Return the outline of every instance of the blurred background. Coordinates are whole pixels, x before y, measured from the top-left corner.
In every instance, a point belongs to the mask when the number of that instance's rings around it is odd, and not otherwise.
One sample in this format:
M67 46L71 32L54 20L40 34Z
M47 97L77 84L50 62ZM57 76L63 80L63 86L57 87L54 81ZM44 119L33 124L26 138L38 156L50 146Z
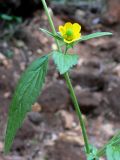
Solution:
M3 146L8 110L16 85L21 74L32 61L56 48L54 40L40 32L39 27L50 30L49 25L40 0L0 0L0 160L80 160L85 160L84 151L84 144L78 120L72 103L70 99L69 92L65 84L63 77L59 75L52 60L50 60L49 70L46 78L46 82L41 95L32 107L32 111L28 114L21 129L17 133L13 146L9 155L3 156ZM120 0L47 0L48 5L55 24L56 30L58 30L58 26L63 24L68 21L73 23L76 22L82 25L82 35L89 34L98 31L105 31L112 32L114 36L94 39L81 43L69 52L78 53L79 55L79 64L69 71L75 91L83 114L90 140L90 143L99 148L119 130L120 126ZM104 156L101 160L105 160Z

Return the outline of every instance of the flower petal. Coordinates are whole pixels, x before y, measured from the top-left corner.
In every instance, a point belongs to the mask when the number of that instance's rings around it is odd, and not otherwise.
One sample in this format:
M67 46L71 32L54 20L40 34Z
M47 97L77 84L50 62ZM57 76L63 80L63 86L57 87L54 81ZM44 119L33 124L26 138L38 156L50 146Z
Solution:
M64 27L65 27L66 30L71 28L72 30L72 23L68 22L67 22Z
M69 44L73 42L73 40L69 41L65 39L64 38L64 42L68 43Z
M75 36L75 37L74 41L78 40L79 38L80 40L81 34L82 33L77 33Z
M74 39L68 40L69 39L64 39L64 43L65 42L69 44L77 40Z
M61 34L62 35L66 34L65 33L65 28L63 26L59 26L59 31Z
M80 32L81 28L81 27L78 23L74 23L73 26L73 28L74 32L78 32L76 33Z
M73 23L68 22L63 26L59 26L59 30L64 40L64 42L68 43L69 44L73 42L78 40L78 38L79 40L81 36L80 29L81 31L81 26L77 23L71 24ZM69 35L68 33L69 31ZM71 33L73 34L70 34Z

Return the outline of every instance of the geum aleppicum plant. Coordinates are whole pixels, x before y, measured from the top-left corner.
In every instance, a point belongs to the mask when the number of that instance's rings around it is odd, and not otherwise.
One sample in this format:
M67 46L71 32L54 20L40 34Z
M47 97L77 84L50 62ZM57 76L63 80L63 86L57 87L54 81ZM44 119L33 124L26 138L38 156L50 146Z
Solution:
M38 96L41 91L47 72L48 65L48 61L51 55L56 65L58 70L64 77L66 81L76 112L77 115L79 119L83 137L85 144L85 152L87 160L97 160L102 156L106 155L108 160L120 160L120 133L119 133L112 138L109 142L104 145L101 149L97 150L93 145L89 143L88 137L83 119L82 118L82 114L80 110L80 106L78 104L71 81L69 77L68 70L73 67L72 66L77 64L79 56L76 54L69 54L69 49L74 47L77 44L82 41L88 40L92 38L95 38L103 36L112 35L112 33L106 32L99 32L88 35L85 35L85 36L81 34L81 26L77 23L73 23L73 24L69 22L67 23L63 26L59 26L58 31L60 32L56 32L52 19L49 13L47 5L45 1L46 0L41 0L43 4L52 32L40 28L41 31L54 38L58 49L56 51L52 51L51 53L39 58L32 63L26 70L22 75L20 79L16 89L10 106L7 126L5 138L5 144L4 149L5 153L8 153L10 149L17 131L20 128L27 113L27 112L31 111L31 106L36 100Z

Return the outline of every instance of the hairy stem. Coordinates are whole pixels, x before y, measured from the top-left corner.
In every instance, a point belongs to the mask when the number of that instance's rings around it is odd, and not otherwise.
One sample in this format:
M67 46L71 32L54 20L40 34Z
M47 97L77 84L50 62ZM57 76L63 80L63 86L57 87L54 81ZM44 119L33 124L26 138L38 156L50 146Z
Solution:
M71 83L71 81L69 77L69 74L67 73L65 73L64 76L65 79L68 87L70 91L71 97L76 110L76 112L79 118L80 123L82 130L82 132L85 144L86 152L88 155L90 152L89 143L88 138L85 127L84 121L82 117L82 112L81 114L80 108L78 104L78 103L73 87ZM48 18L48 20L50 24L50 26L52 30L53 34L56 34L56 31L51 17L49 13L47 5L45 1L46 0L41 0L43 4L46 14ZM61 51L61 50L58 40L55 39L57 46L59 51Z
M56 31L54 25L54 24L50 15L47 5L45 0L41 0L43 4L45 12L48 18L48 20L50 24L50 26L54 35L56 35ZM58 50L62 51L61 50L59 43L57 39L55 39L56 44L58 48Z
M85 127L84 121L82 117L82 114L80 110L80 107L79 107L77 99L72 85L71 82L70 78L69 77L68 73L65 73L64 76L66 80L68 87L70 91L71 97L75 107L77 115L78 115L80 123L82 129L82 133L84 138L86 150L86 151L89 155L90 151L89 146L88 139Z

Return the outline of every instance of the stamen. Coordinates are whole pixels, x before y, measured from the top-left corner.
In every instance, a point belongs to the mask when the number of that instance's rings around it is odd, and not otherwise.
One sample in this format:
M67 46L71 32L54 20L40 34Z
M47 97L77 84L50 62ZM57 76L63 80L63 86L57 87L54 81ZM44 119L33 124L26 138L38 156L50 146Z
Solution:
M72 36L73 34L73 30L72 29L68 29L66 32L67 37L68 36Z

